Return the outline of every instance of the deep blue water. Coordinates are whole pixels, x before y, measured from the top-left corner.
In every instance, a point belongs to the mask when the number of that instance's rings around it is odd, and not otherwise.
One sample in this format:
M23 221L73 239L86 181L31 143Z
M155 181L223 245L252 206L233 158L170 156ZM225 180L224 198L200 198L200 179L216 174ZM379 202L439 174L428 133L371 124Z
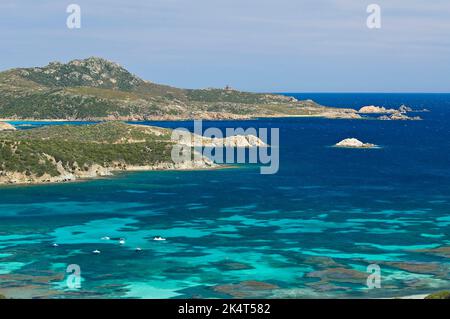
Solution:
M405 104L416 109L428 108L431 112L418 114L424 121L331 120L311 118L265 119L246 121L204 121L203 126L280 128L280 171L274 175L260 175L258 165L244 165L231 169L204 171L127 173L110 178L76 183L38 186L12 186L0 188L0 294L17 297L142 297L146 298L209 297L291 297L295 298L328 297L386 297L421 294L449 288L450 212L450 94L292 94L301 99L309 98L325 105L356 108L371 104L395 107ZM347 137L355 137L366 142L378 144L382 148L365 150L337 149L330 146ZM70 263L81 266L81 290L67 289L65 269ZM368 264L378 264L381 269L381 288L367 289ZM168 127L192 127L191 121L143 123ZM168 238L163 242L152 241L154 235ZM126 245L118 245L118 238L126 238ZM101 250L101 254L92 255L94 249ZM101 240L108 235L112 240Z

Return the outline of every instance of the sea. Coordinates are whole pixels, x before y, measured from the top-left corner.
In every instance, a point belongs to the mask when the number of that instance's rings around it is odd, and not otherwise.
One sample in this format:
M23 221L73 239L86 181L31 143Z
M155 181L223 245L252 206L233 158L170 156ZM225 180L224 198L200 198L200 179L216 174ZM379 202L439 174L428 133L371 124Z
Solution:
M426 294L450 288L450 94L285 93L299 99L310 99L328 106L359 108L365 105L378 105L396 109L403 104L417 110L430 110L411 115L423 117L421 121L335 120L316 118L277 118L240 121L203 121L203 128L279 128L279 171L272 175L260 174L259 164L241 164L217 170L128 172L93 180L46 185L0 186L0 294L14 298L389 298ZM380 146L375 149L344 149L332 147L336 142L351 137ZM138 124L194 129L191 121L151 121ZM66 122L17 122L10 122L21 130L43 125L60 125Z

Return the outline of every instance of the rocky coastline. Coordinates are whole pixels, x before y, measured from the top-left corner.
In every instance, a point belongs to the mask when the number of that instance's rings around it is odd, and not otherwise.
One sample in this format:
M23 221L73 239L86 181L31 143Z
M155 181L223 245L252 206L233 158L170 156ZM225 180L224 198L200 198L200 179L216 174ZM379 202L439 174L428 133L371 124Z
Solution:
M131 171L178 170L198 170L224 168L201 154L196 154L196 150L192 150L191 155L188 159L178 162L174 162L171 156L171 150L176 143L182 145L189 149L199 146L206 147L232 147L236 148L269 147L261 139L252 135L236 135L223 138L210 138L189 134L189 139L175 142L171 140L171 130L163 128L117 122L106 122L106 123L83 125L72 125L3 132L0 136L0 185L23 184L35 184L58 183L109 176L117 172ZM72 144L68 149L61 145L61 141Z
M195 161L188 161L183 163L163 162L152 165L144 165L140 166L134 165L128 165L124 163L114 163L114 165L108 166L104 166L97 164L90 165L86 170L78 167L74 169L69 169L62 167L61 163L57 163L60 175L56 176L51 176L50 174L46 173L41 176L38 176L34 174L29 175L23 172L8 172L6 171L0 172L0 185L4 185L19 184L23 185L30 184L47 184L68 182L112 176L116 173L120 172L147 171L178 170L194 170L215 169L220 168L218 165L203 157L201 160Z
M369 115L381 115L375 119L382 120L398 120L402 121L407 120L413 121L422 120L421 116L410 116L406 113L413 112L425 112L429 110L413 110L412 108L405 105L401 105L398 109L391 109L393 108L388 109L381 106L370 105L368 106L364 106L359 109L358 114Z

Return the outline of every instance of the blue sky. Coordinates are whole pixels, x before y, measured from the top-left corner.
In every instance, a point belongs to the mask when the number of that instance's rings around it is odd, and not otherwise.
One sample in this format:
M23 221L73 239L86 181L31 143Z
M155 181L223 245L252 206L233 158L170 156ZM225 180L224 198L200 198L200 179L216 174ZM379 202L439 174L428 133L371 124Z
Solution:
M450 92L450 0L317 0L313 1L295 0L105 0L0 0L0 69L45 65L50 61L64 61L92 56L100 56L117 62L144 79L185 88L222 87L228 84L241 90L279 92ZM82 12L82 28L71 30L66 27L66 7L72 3L80 4ZM372 3L379 4L382 10L382 29L370 29L366 27L367 6Z

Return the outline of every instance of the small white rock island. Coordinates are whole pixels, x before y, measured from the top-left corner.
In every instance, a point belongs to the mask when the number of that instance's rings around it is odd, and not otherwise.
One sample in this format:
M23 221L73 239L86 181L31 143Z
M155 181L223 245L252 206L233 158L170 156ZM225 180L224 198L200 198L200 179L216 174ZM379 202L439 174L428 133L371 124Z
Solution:
M348 138L341 141L334 145L335 147L344 148L375 148L378 146L377 145L369 143L364 143L359 140L355 138Z
M358 113L365 114L378 114L376 113L383 114L389 114L398 112L397 110L393 109L387 109L384 107L382 107L372 105L366 106L365 106L359 109Z

